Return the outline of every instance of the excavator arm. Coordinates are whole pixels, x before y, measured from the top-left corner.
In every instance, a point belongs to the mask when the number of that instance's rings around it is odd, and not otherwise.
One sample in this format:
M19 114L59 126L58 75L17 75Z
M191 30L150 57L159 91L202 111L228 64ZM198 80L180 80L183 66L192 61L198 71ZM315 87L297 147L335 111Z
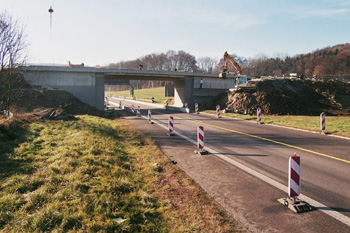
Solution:
M228 60L236 70L238 75L242 75L242 70L240 66L238 64L227 52L227 50L224 54L224 58L223 61L224 59L223 71L224 72L220 73L219 77L224 78L226 77L227 70L227 66Z

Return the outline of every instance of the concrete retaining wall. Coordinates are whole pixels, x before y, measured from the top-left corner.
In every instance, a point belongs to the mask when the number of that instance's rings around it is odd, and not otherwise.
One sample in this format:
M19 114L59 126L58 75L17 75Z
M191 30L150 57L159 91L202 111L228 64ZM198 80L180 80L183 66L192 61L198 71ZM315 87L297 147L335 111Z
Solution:
M104 75L96 75L95 73L67 72L58 72L36 71L32 71L30 72L24 72L23 75L24 79L28 81L31 85L46 88L61 89L69 92L82 101L100 110L104 109Z

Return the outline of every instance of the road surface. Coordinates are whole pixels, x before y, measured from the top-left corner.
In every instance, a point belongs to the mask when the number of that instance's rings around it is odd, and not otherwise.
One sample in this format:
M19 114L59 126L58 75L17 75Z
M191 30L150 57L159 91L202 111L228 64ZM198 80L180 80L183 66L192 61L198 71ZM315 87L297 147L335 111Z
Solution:
M150 126L145 118L127 114L126 117L139 128L155 139L165 153L178 161L179 166L207 191L212 196L246 229L253 232L288 232L297 230L299 232L350 232L350 140L264 124L259 125L255 123L237 119L221 118L206 114L189 114L159 108L155 109L148 105L123 101L124 106L141 105L141 115L147 117L147 109L152 109L152 119L156 124ZM300 199L307 201L316 209L306 213L296 214L276 201L287 196L288 176L288 158L295 153L300 154L302 162L302 183ZM205 148L212 154L204 156L194 154L197 128L199 124L205 127ZM174 129L177 136L171 137L166 135L169 114L174 117ZM110 98L110 104L119 105L119 100Z

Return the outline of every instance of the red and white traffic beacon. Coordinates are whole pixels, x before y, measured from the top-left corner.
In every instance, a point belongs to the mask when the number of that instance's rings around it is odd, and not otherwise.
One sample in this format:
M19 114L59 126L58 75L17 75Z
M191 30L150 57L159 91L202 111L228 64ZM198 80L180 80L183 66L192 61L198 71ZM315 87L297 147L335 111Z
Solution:
M167 135L170 136L175 136L174 129L174 120L173 116L169 116L168 121L168 131Z
M300 194L301 188L301 157L295 153L294 155L289 158L288 185L288 198L282 198L277 200L284 205L289 207L292 210L297 213L306 212L312 210L312 208L308 203L297 198Z
M204 126L201 126L201 125L197 127L197 148L199 149L195 150L195 153L197 153L201 155L205 155L210 153L204 149L205 138L204 133Z

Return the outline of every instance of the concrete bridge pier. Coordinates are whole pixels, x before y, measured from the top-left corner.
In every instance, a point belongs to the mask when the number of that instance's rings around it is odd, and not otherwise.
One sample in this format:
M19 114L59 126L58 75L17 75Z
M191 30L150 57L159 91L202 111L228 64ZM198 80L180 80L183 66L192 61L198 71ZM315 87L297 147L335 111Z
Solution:
M192 105L194 105L193 100L193 93L194 79L192 78L187 78L185 79L179 79L174 81L174 106L177 107L184 107L185 103L186 102L187 102L189 107L191 108Z

